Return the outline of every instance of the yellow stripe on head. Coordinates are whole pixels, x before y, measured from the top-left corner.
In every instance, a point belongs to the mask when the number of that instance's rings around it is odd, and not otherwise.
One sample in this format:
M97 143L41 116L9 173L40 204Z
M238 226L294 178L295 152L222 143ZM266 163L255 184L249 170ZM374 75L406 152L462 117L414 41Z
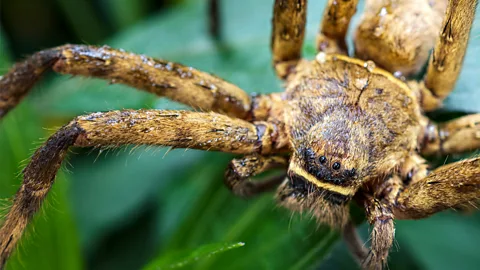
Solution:
M289 170L302 177L311 183L320 188L346 196L352 196L354 195L356 191L354 187L348 186L347 187L335 185L333 184L319 181L316 177L310 174L302 168L298 166L294 163L291 163Z

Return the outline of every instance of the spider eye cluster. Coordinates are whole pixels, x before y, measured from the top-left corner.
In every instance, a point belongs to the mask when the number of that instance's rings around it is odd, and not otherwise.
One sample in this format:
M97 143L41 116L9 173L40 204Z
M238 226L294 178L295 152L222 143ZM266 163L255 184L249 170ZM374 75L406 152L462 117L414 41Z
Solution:
M313 150L308 148L303 151L303 153L305 164L305 168L309 174L313 175L321 181L327 181L332 182L336 184L341 184L351 179L356 176L357 172L355 168L348 169L344 167L340 161L329 161L329 158L325 155L317 156Z
M340 170L341 166L341 163L339 162L334 162L332 165L332 169L335 170ZM353 177L355 175L356 171L353 167L351 170L346 170L346 174L351 177ZM327 162L327 157L322 155L322 156L318 157L320 158L318 159L320 164L326 164Z

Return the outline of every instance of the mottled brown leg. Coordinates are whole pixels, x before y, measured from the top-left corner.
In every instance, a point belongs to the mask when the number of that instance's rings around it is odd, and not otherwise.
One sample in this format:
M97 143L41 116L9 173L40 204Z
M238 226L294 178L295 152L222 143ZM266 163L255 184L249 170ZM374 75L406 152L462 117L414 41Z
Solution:
M417 219L424 218L443 210L455 208L462 208L462 209L475 207L478 203L480 199L480 157L478 157L449 164L438 168L424 178L407 186L398 196L392 209L396 219Z
M132 144L137 145L156 145L228 152L242 154L260 153L267 154L283 147L276 143L277 132L272 124L265 122L258 122L252 123L215 113L203 113L183 111L136 110L125 110L91 114L78 117L49 138L45 144L35 152L30 163L23 171L24 179L11 208L0 231L0 267L1 269L29 221L37 211L52 185L57 172L70 146L85 147L115 147Z
M252 97L251 120L263 120L267 121L268 120L283 119L283 112L285 108L286 103L284 99L282 93L274 93L270 94L255 95Z
M327 7L324 12L318 35L316 41L318 51L327 53L348 54L348 50L345 39L352 16L355 14L358 0L329 0Z
M424 158L417 154L410 154L406 159L403 164L399 168L398 174L403 182L403 185L408 185L412 183L416 182L426 177L430 172L427 162Z
M362 263L362 269L382 269L386 263L390 249L393 243L395 230L393 220L393 215L387 203L373 198L366 202L367 216L368 220L372 227L371 236L371 246L369 251Z
M397 196L403 187L403 181L399 176L395 175L382 182L375 188L374 196L369 196L364 199L363 202L365 206L367 218L372 227L371 238L371 245L368 254L362 262L362 267L365 269L381 269L386 264L389 252L390 249L393 243L395 230L394 226L392 208L395 202Z
M36 53L23 62L19 63L0 79L0 119L19 103L45 71L51 68L56 72L75 75L89 76L101 78L117 83L121 83L147 91L188 105L203 111L213 111L244 119L248 117L251 104L250 97L242 90L234 85L207 73L175 63L151 58L105 47L98 47L82 45L66 45Z
M446 5L445 0L434 1L426 0L404 0L400 1L382 0L367 0L365 3L362 15L357 28L354 33L355 51L356 57L365 60L372 60L379 66L400 77L413 75L419 72L424 66L436 41L442 23L442 19L445 13Z
M274 176L264 180L258 181L251 181L251 178L256 175L274 168L286 168L288 165L288 157L282 156L270 156L250 155L239 159L235 159L231 161L225 173L225 184L235 195L243 197L249 197L267 191L269 191L276 187L286 178L285 174Z
M426 75L425 75L423 87L431 92L431 95L425 95L423 98L423 106L424 110L429 111L436 109L444 98L452 91L461 69L469 38L471 28L475 15L476 6L477 0L450 0L447 9L442 25L440 35L436 42L433 52L430 57Z
M364 247L364 244L362 240L358 234L356 230L355 224L351 221L349 221L345 226L343 229L343 239L344 239L347 246L357 263L361 264L368 254L368 250Z
M53 66L56 61L60 58L60 52L56 49L52 49L38 52L23 62L18 63L7 73L0 77L0 119L2 119L9 111L15 107L41 77L47 70Z
M277 75L281 78L286 78L290 72L294 69L301 57L301 53L305 31L306 15L306 10L307 0L275 0L274 8L271 47L273 55L273 64Z
M43 201L51 187L56 174L63 160L67 153L68 148L73 144L79 135L80 129L75 126L68 126L61 129L50 138L34 155L29 165L23 171L24 177L23 182L15 197L13 204L5 218L4 222L0 230L0 269L2 269L27 225L33 216L39 209Z
M472 114L452 120L448 122L439 124L428 122L425 127L422 149L422 154L427 155L443 155L461 153L478 149L480 149L480 114Z

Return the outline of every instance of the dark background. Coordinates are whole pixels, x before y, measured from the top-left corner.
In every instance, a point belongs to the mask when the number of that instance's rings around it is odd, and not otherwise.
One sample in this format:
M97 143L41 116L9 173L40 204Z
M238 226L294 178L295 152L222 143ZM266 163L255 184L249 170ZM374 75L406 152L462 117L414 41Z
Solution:
M1 0L0 5L0 18L3 30L9 44L11 56L18 58L42 48L46 48L65 43L80 43L95 44L103 42L106 38L161 10L173 5L180 1L158 0L140 0L136 1L124 0L36 0L21 0L9 1Z
M294 215L276 206L271 193L251 200L242 200L231 195L222 184L223 171L232 155L176 150L165 155L166 149L149 147L132 150L127 148L105 152L75 149L69 159L45 205L8 265L8 269L131 269L164 267L168 269L182 266L195 269L317 269L355 269L355 265L336 232L317 224L307 215ZM11 64L38 50L67 43L106 44L138 53L180 62L217 74L251 92L271 92L282 90L270 67L269 36L272 1L222 1L222 35L225 43L219 47L208 35L206 1L104 0L0 0L0 73L6 72ZM20 183L19 173L36 147L57 128L77 115L98 111L127 108L180 108L178 104L118 85L111 85L99 80L49 74L25 101L0 123L0 198L11 198ZM419 221L397 221L397 240L391 254L389 269L476 269L479 262L480 218L478 213L470 214L447 212ZM461 78L442 112L431 115L437 119L445 119L467 113L480 112L479 70L480 38L480 21L472 31L471 41ZM323 7L324 1L310 1L305 55L310 58L314 55L313 41ZM367 227L364 223L359 229L366 240L369 236ZM449 156L435 161L441 163L463 158Z

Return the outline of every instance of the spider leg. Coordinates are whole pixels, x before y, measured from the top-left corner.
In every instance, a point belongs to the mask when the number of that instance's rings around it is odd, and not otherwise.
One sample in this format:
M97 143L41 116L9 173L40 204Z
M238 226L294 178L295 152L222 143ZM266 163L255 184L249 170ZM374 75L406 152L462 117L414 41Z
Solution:
M395 200L394 206L392 209L396 219L420 219L441 211L452 208L471 208L476 206L480 199L480 157L476 157L442 166L433 171L426 177L409 185L401 192Z
M367 256L369 252L364 246L362 240L358 234L356 230L355 224L350 220L345 226L343 229L343 238L347 246L354 258L359 264L363 262L363 261Z
M250 181L250 178L258 174L274 168L286 168L288 165L288 157L282 156L271 156L249 155L239 159L235 159L231 161L228 168L225 173L225 185L236 195L242 197L249 197L272 189L279 185L287 176L284 174L278 176L274 176L261 181Z
M317 34L316 42L317 50L321 52L340 54L348 54L348 50L345 39L352 16L355 14L358 0L342 0L344 1L329 0L323 15L318 35Z
M204 111L213 111L244 119L248 118L251 105L251 100L248 94L236 86L217 77L201 71L175 63L151 58L105 47L98 47L82 45L66 45L59 47L38 52L22 62L17 64L7 73L0 78L0 119L18 104L45 72L51 68L55 71L60 73L95 77L121 83L153 93L157 95L166 97Z
M287 77L292 71L301 58L301 53L305 31L306 15L306 0L275 0L273 19L273 24L271 44L271 48L273 55L273 65L277 74L277 76L283 79Z
M385 265L387 261L389 251L393 243L395 231L393 219L393 214L387 203L375 198L370 198L365 201L366 212L368 220L372 227L371 236L371 246L369 251L362 263L362 269L382 269L383 265Z
M445 123L438 124L438 125L427 120L425 125L421 152L425 155L434 155L432 154L442 155L460 153L478 149L480 149L480 114L472 114L455 119Z
M364 60L373 60L377 66L384 68L398 77L409 76L416 74L423 68L428 58L438 36L447 4L446 0L438 1L421 0L393 2L389 0L370 0L365 2L361 18L354 32L355 53L356 57Z
M446 14L443 21L441 31L429 60L427 71L423 83L420 84L420 88L423 94L423 108L427 111L431 111L439 107L442 101L454 88L454 86L460 72L466 50L471 28L475 14L477 0L460 0L456 1L450 0L448 3Z
M0 231L0 269L4 265L7 258L12 251L26 226L37 211L52 185L57 172L70 146L83 147L114 147L131 144L138 145L157 145L206 150L212 150L242 154L250 154L255 153L266 154L275 152L286 146L277 145L277 138L281 135L279 130L273 124L266 122L256 122L252 123L215 113L205 113L182 111L136 110L125 110L91 114L78 117L62 128L49 138L45 144L36 151L31 160L23 172L23 182L15 197L13 204Z
M367 269L381 269L386 264L389 252L390 249L393 243L395 231L393 219L392 205L394 204L396 196L401 190L403 186L402 180L399 176L395 175L381 182L380 182L373 195L365 195L361 202L363 202L366 212L367 218L372 227L371 236L371 245L367 255L362 262L362 268Z
M404 185L408 185L412 183L416 182L426 177L430 172L429 166L426 161L423 157L416 153L411 153L399 167L397 173L402 180Z

